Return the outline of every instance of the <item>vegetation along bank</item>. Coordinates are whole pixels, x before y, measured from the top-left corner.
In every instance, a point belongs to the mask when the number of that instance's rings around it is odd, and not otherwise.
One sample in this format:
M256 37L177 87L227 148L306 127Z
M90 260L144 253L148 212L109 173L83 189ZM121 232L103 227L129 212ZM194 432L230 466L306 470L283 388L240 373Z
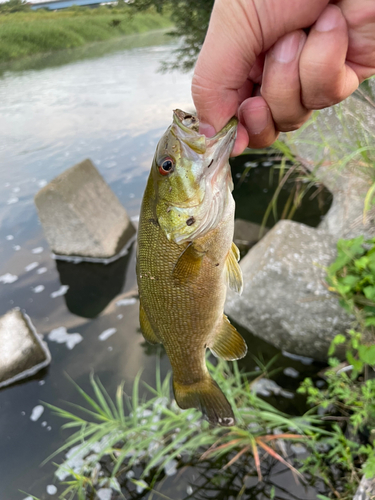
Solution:
M172 25L170 18L167 14L160 14L152 9L142 12L136 12L128 5L114 7L102 6L95 9L76 7L60 11L53 12L42 9L35 11L29 10L14 12L0 10L0 62L5 62L32 55L51 52L57 50L79 47L92 42L101 41L136 33L142 33L147 31L166 28Z

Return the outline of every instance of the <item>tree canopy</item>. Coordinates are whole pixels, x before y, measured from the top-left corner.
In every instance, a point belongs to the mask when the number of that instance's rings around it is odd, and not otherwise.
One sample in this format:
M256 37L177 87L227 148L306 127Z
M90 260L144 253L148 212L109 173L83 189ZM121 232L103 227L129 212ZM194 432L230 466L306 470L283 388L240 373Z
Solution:
M145 10L153 6L160 14L162 11L169 12L176 27L170 33L171 36L178 38L182 37L182 41L178 48L174 51L175 57L173 60L164 62L163 69L167 70L176 69L181 69L187 71L193 67L203 43L206 34L214 0L134 0L132 6L137 10Z

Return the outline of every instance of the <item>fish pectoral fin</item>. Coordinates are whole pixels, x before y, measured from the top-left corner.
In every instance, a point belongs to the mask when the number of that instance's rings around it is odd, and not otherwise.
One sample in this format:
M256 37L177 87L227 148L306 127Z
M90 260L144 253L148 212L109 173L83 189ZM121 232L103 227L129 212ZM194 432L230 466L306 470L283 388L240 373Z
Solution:
M179 257L174 267L173 272L173 276L179 280L184 281L194 279L199 273L205 253L198 250L194 247L193 243L190 243L184 250Z
M238 263L240 256L239 250L238 249L234 242L232 242L231 248L227 256L225 263L225 274L227 283L230 288L237 293L241 294L243 289L243 280L242 271Z
M223 322L220 330L215 337L212 346L209 345L210 350L215 356L225 360L234 360L243 358L247 352L247 345L243 338L238 332L235 327L231 324L226 315L223 315Z
M140 303L140 315L139 313L140 324L141 330L144 337L148 342L155 345L161 343L161 342L158 338L154 332L150 323L148 319L145 311L142 305L142 303Z

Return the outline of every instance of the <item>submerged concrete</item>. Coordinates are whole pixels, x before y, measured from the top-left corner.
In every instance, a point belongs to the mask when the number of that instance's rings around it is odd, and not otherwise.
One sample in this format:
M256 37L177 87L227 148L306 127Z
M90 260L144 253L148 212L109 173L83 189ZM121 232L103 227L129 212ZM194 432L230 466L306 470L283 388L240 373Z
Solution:
M20 311L18 307L3 315L0 319L0 388L27 377L33 375L43 368L49 365L51 361L51 356L48 348L46 344L37 333L28 316Z
M135 234L135 229L122 205L90 160L87 159L65 171L40 190L35 197L35 201L46 238L56 257L76 256L85 257L89 259L107 259L117 255Z

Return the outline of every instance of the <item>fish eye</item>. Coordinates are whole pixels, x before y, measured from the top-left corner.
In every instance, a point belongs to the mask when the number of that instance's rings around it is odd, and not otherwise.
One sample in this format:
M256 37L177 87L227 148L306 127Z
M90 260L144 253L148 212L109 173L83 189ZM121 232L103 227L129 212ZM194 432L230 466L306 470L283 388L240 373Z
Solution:
M174 168L174 162L171 157L167 157L165 158L164 158L159 166L159 170L160 174L165 175L166 175L172 172Z

